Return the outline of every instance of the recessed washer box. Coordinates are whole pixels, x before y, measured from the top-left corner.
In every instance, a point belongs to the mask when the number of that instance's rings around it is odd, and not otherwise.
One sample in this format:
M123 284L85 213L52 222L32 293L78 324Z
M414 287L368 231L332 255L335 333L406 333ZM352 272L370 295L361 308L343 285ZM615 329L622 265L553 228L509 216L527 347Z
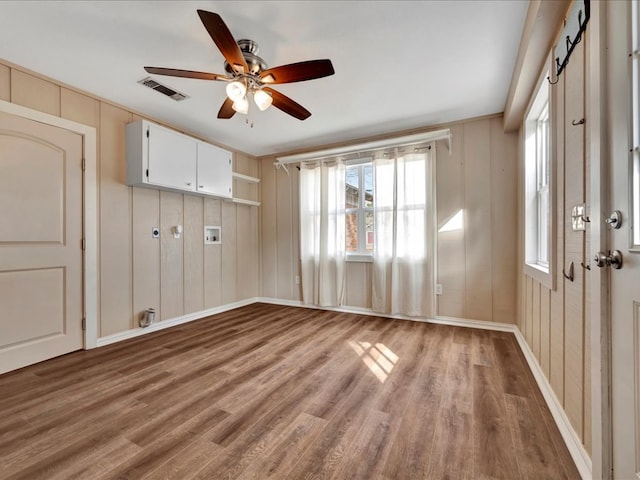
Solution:
M221 226L204 226L204 244L221 244Z

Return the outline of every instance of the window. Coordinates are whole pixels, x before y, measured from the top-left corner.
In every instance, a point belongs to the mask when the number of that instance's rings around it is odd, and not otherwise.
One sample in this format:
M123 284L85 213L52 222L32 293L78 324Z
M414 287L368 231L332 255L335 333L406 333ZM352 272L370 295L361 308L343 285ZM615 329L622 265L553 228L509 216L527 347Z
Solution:
M525 202L525 261L527 274L539 281L549 288L552 288L552 277L550 269L552 265L552 242L553 218L551 152L550 140L551 132L549 109L549 89L547 81L543 80L539 86L535 96L527 114L525 124ZM547 79L545 74L542 78Z
M374 191L374 183L373 166L370 160L363 163L347 165L345 177L345 216L346 250L348 255L366 255L370 256L373 252L374 238L374 215L373 211Z
M541 266L548 268L549 262L549 200L549 128L548 101L544 106L542 111L536 122L536 184L537 232L538 236L537 241L537 248L536 263Z

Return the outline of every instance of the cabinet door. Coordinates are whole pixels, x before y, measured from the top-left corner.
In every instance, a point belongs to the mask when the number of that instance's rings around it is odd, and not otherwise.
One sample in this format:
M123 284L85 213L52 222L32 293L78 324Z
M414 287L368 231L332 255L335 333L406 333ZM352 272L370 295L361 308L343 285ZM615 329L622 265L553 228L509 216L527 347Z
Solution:
M222 149L208 144L199 142L197 148L197 191L203 193L228 198L232 198L232 177L231 152Z
M196 163L197 155L196 150L197 140L155 125L149 124L148 152L149 156L149 183L172 188L196 191Z

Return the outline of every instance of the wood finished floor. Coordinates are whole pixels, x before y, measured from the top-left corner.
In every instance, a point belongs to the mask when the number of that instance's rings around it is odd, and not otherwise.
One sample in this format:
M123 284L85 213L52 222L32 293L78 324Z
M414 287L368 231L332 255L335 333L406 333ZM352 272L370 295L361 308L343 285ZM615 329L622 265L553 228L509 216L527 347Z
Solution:
M0 376L0 478L33 480L104 479L400 479L576 479L580 478L512 334L290 307L257 304L92 351L77 352Z

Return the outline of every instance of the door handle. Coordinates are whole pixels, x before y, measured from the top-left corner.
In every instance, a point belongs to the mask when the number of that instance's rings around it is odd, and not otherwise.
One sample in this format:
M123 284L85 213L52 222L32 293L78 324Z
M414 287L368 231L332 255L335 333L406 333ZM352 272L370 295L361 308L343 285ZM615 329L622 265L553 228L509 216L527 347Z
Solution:
M605 266L610 266L616 269L622 268L623 261L621 252L618 250L614 250L607 255L602 251L595 253L594 260L597 266L601 268Z

